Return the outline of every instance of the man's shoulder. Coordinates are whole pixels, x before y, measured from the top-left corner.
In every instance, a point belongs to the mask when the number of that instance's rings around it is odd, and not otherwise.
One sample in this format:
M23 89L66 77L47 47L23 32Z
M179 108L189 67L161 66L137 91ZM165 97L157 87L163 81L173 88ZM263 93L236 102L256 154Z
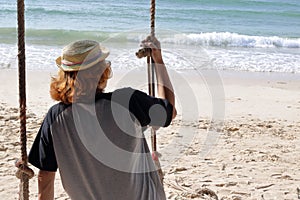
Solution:
M140 90L129 87L123 87L125 88L121 88L114 91L113 94L124 94L128 95L141 96L139 95L145 96L149 96L146 93Z
M53 122L57 117L58 116L66 109L72 105L70 104L65 104L61 102L57 103L50 107L47 113L46 118L49 121Z
M125 102L123 101L128 102L126 101L134 102L137 100L141 100L151 98L151 97L144 92L140 90L129 87L125 87L116 90L112 92L111 99L114 102L121 102L119 101Z
M122 93L127 92L131 93L136 91L137 90L130 87L124 87L122 88L117 89L112 93Z

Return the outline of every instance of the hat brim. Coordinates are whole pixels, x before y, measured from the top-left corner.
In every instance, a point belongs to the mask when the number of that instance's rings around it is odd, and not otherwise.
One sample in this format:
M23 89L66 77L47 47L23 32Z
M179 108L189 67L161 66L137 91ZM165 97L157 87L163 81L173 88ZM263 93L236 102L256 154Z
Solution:
M101 55L91 60L93 61L86 60L83 62L79 64L77 64L67 65L62 63L62 56L58 57L56 60L56 64L61 70L66 71L75 71L84 70L89 68L100 62L104 61L109 55L109 53L110 53L108 49L104 47L100 47L101 51Z

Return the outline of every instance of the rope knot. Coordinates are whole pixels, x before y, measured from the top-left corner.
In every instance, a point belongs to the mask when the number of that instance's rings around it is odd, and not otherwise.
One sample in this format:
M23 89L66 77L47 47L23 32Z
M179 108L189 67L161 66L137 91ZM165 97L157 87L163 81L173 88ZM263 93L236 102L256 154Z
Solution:
M17 160L15 164L15 165L18 169L16 173L16 177L20 179L24 179L26 176L29 180L30 179L34 176L34 171L25 164L21 161L23 160Z

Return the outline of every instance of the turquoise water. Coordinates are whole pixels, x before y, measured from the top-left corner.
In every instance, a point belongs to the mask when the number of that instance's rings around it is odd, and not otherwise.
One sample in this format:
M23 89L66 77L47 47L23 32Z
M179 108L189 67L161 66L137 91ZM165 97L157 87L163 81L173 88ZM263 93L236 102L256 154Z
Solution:
M156 3L156 20L158 28L169 29L187 33L214 32L235 32L233 33L261 36L274 36L300 38L300 0L287 0L283 1L277 0L158 0ZM63 0L59 1L55 0L26 0L26 24L28 29L73 30L108 32L114 32L127 31L133 29L137 29L148 28L149 22L149 1L139 0L133 0L129 1L121 0L104 1L100 0ZM16 21L16 5L15 1L0 0L0 27L15 27Z
M214 67L218 69L233 70L264 71L270 71L300 73L300 0L294 0L160 0L156 0L156 25L158 36L166 48L182 50L191 49L195 52L203 48L214 63ZM46 59L46 64L52 65L53 57L59 54L62 46L73 40L87 38L105 42L109 46L114 42L113 49L117 58L116 63L123 64L118 60L132 59L132 57L122 57L118 56L121 52L134 50L141 39L149 33L149 1L135 0L128 1L122 0L105 1L101 0L26 0L26 38L28 61L32 69L44 67L34 59L38 56ZM16 1L0 0L0 57L0 68L14 67L16 52L15 48L16 40ZM197 53L185 55L188 60L199 60ZM190 63L175 67L177 69L186 69ZM166 53L171 62L176 56ZM194 67L209 68L213 66L193 66ZM130 65L139 64L135 62Z

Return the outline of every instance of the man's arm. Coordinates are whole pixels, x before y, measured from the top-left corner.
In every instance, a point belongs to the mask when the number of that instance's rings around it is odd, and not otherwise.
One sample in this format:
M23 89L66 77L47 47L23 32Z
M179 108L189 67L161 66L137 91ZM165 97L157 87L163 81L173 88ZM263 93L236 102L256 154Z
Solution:
M53 200L54 198L54 188L55 172L46 171L40 170L38 174L38 200Z
M175 106L175 97L173 87L171 82L166 68L162 57L161 50L160 42L154 37L149 37L141 43L145 47L151 48L152 57L155 63L155 67L157 83L157 93L159 98L167 99L172 105L173 107L172 119L176 118L177 112Z

